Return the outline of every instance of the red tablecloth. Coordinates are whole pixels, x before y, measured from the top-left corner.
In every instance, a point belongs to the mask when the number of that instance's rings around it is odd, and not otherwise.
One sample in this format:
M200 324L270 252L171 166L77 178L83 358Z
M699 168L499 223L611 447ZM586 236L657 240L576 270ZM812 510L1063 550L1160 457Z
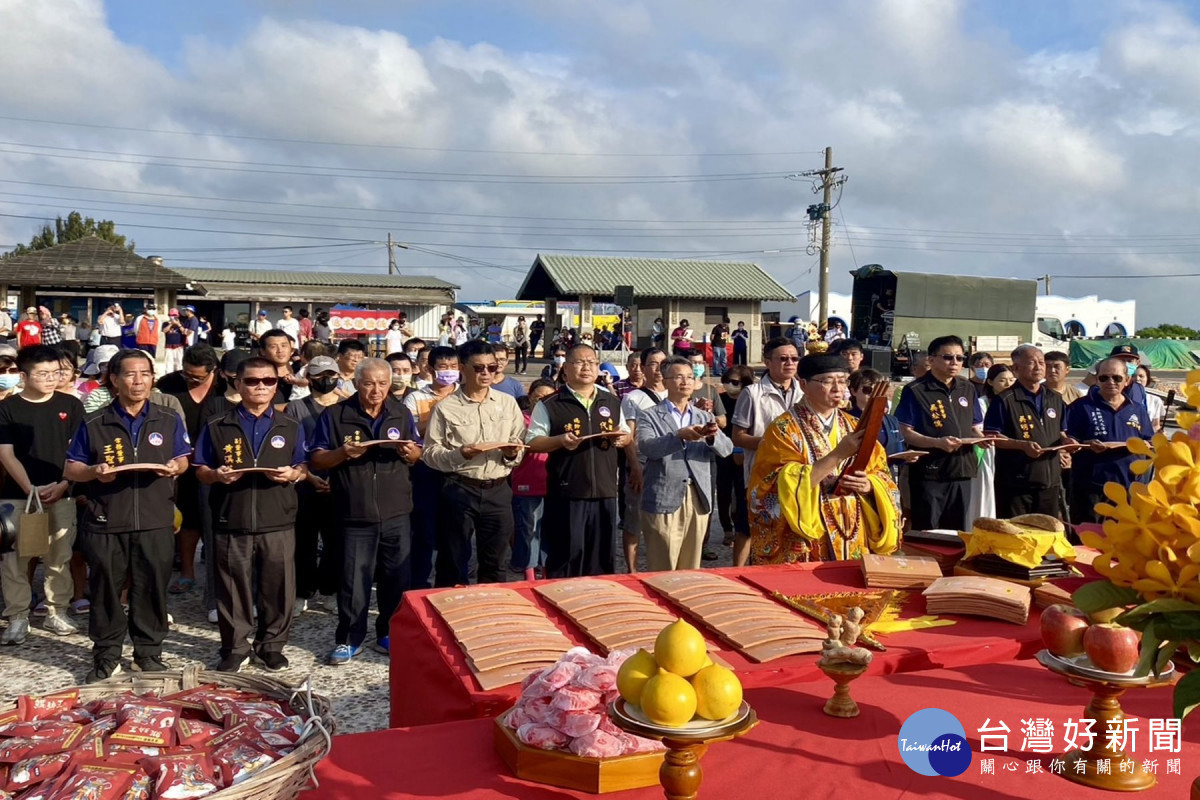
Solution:
M447 627L425 598L434 590L408 592L391 622L390 635L392 658L390 663L391 727L405 727L496 715L513 704L519 687L515 685L484 692L471 675L466 660ZM887 636L888 652L877 654L870 672L880 674L997 662L1030 657L1040 648L1039 612L1035 609L1025 627L979 618L959 618L956 625ZM831 592L864 587L858 563L827 563L779 567L726 568L712 571L789 595ZM821 678L814 655L793 656L761 664L751 661L710 636L710 646L736 671L746 688L778 686ZM582 631L532 591L530 582L506 584L539 605L572 642L593 647ZM666 608L675 609L632 575L616 575L609 578L637 590ZM924 600L914 592L902 616L916 616L924 613Z
M1099 791L1082 787L1049 773L1053 757L1065 750L1064 722L1081 718L1090 693L1052 674L1032 660L880 676L867 675L855 682L851 690L863 713L851 720L827 718L820 710L833 685L826 680L789 687L750 689L746 694L762 723L742 739L713 746L701 762L706 777L700 795L709 798L859 797L864 799L922 796L939 798L1100 797ZM305 796L307 800L357 800L362 797L397 798L582 798L590 795L523 782L512 776L493 748L491 720L472 720L338 737L330 757L316 769L322 788ZM1126 750L1139 760L1156 760L1159 785L1141 796L1185 798L1192 779L1200 773L1200 725L1185 726L1181 753L1149 752L1148 720L1168 717L1171 712L1171 688L1130 690L1120 701L1128 717L1137 717L1135 743ZM925 777L910 770L901 759L896 743L901 725L910 714L930 706L947 710L960 720L974 754L971 765L960 777ZM1022 741L1022 719L1048 718L1053 726L1050 754ZM1008 725L1008 750L981 753L979 729L988 722ZM652 788L620 793L631 800L659 800L662 789ZM1169 759L1179 759L1179 774L1167 774ZM1029 760L1037 760L1043 774L1027 773ZM984 760L993 758L994 774L982 774Z

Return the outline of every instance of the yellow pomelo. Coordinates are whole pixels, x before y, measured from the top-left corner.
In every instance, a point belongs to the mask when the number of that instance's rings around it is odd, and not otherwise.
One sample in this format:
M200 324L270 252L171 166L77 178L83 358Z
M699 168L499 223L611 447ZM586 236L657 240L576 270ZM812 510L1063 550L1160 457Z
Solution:
M733 671L718 665L711 665L700 670L690 681L695 692L697 701L696 712L698 716L711 720L722 720L736 712L741 704L743 696L742 686Z
M649 679L657 673L658 666L653 656L644 649L639 649L636 653L628 657L622 664L617 673L617 688L622 698L628 703L639 705L644 686Z
M689 682L683 678L660 668L658 673L648 680L642 690L640 707L646 717L658 725L669 727L681 727L690 721L695 714L697 705L696 693Z
M683 620L678 620L664 628L657 636L654 651L654 657L659 667L684 678L689 678L702 668L707 658L707 653L705 640L698 630Z
M701 666L701 670L709 666L712 666L714 663L709 655L708 656L707 652L705 658Z

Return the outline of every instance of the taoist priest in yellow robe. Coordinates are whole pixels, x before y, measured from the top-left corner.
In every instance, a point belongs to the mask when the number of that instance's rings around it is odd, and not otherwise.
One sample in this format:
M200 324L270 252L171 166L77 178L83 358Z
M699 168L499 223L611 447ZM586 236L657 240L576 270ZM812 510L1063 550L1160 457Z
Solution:
M899 547L901 526L898 491L888 467L884 448L876 441L866 470L842 475L842 471L853 459L865 434L853 432L858 421L841 409L848 396L849 366L842 357L814 354L802 358L797 375L804 397L788 411L769 424L758 447L749 486L749 504L752 564L774 564L813 561L859 559L864 552L890 554Z

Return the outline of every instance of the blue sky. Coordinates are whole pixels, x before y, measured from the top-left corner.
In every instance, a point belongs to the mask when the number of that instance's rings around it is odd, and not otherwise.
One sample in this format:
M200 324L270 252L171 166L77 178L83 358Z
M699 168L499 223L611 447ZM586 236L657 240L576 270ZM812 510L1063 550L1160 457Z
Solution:
M1156 1L846 0L833 4L764 0L732 6L725 0L522 0L506 3L379 0L164 3L145 0L0 0L0 28L11 33L0 53L0 107L9 144L0 144L0 245L28 239L41 220L74 209L115 220L145 247L183 264L374 270L386 263L377 242L387 233L448 255L402 253L402 268L470 285L473 296L511 297L537 252L597 252L755 260L797 294L815 285L804 210L814 197L798 173L819 167L827 144L849 177L835 220L833 289L844 291L857 264L880 263L906 270L1026 277L1052 274L1058 293L1139 299L1141 323L1168 317L1200 324L1191 296L1199 267L1200 235L1192 234L1200 184L1200 16L1195 5ZM298 249L321 235L347 244L346 254ZM264 252L262 239L297 249Z

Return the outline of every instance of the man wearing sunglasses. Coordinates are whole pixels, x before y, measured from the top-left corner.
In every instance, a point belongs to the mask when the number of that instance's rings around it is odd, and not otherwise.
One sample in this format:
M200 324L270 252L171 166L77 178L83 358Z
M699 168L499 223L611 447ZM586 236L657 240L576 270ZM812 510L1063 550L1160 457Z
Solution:
M800 400L803 394L796 377L800 357L798 347L789 339L778 337L770 340L763 346L764 357L767 367L767 375L758 383L745 387L738 398L732 418L734 446L744 451L743 474L748 488L756 453L768 425L790 409ZM746 566L750 555L750 536L739 534L735 537L734 562L736 566Z
M1058 451L1046 449L1070 443L1062 431L1066 405L1059 394L1044 387L1045 364L1043 351L1026 343L1011 353L1012 367L1018 382L994 399L985 415L984 428L989 435L997 435L995 478L998 518L1008 518L1030 513L1041 513L1057 518L1061 516L1061 474L1063 457L1077 446Z
M547 491L544 509L542 545L547 554L546 576L553 578L615 573L615 546L617 529L618 449L627 447L627 457L637 457L631 446L633 441L616 395L597 386L600 363L594 350L584 343L570 348L564 367L565 385L534 407L526 440L533 452L546 453Z
M1123 393L1130 379L1122 359L1109 357L1097 365L1097 384L1083 397L1071 404L1067 409L1065 428L1067 435L1084 447L1073 456L1071 475L1071 523L1101 523L1102 519L1094 510L1094 504L1105 501L1104 484L1114 481L1127 489L1136 479L1129 469L1135 457L1125 444L1131 438L1152 439L1153 423L1146 408L1132 401Z
M930 369L925 375L909 384L898 405L896 415L905 442L910 448L927 452L927 456L908 466L912 529L917 530L943 529L954 530L970 530L974 520L967 519L971 481L978 473L979 461L975 448L961 440L982 436L983 415L970 381L960 373L966 360L963 343L958 336L935 337L928 348Z
M472 533L475 537L479 583L505 582L504 551L513 535L512 492L507 478L521 459L525 429L524 418L514 398L491 388L499 378L499 365L490 345L478 339L465 342L458 350L462 384L433 408L426 435L423 459L427 466L445 473L438 522L435 586L442 587L465 583Z
M241 400L235 409L210 421L202 428L195 450L196 475L201 483L212 486L209 499L214 529L214 557L216 564L216 598L221 645L217 671L238 673L249 660L251 651L270 672L286 669L289 662L282 652L290 631L296 595L295 558L296 483L307 477L305 441L298 421L276 411L272 404L279 381L275 363L255 356L239 363L236 374ZM259 624L253 623L256 608ZM253 631L253 644L247 641Z

